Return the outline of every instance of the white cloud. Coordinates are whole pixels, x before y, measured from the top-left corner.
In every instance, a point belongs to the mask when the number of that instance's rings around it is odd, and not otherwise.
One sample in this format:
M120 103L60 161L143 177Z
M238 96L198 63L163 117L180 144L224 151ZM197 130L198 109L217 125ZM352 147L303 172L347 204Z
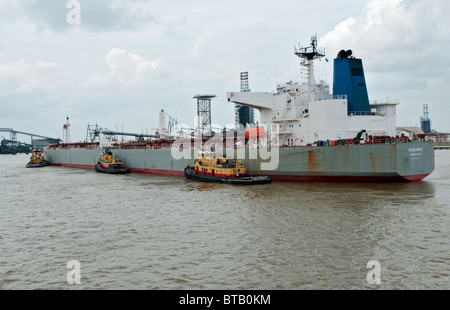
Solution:
M108 74L97 74L90 77L88 81L94 84L105 84L113 80L118 81L124 85L138 85L144 83L149 73L157 69L162 64L161 60L149 60L136 53L129 53L126 49L112 48L105 57L105 64L107 65L109 72Z
M431 2L424 0L413 0L409 1L399 0L369 0L363 14L358 17L352 17L340 23L331 31L321 38L321 43L327 46L328 50L336 52L351 46L353 50L367 59L377 61L377 66L381 64L383 69L392 67L393 62L406 65L406 69L411 69L412 60L417 61L424 60L424 56L428 56L431 63L435 63L429 52L434 52L436 57L441 49L445 39L448 44L450 23L446 16L450 13L448 1L444 0L435 0Z
M25 93L36 91L49 91L54 88L50 82L50 76L57 71L58 67L55 63L47 62L42 62L30 63L22 58L18 60L10 60L6 55L0 55L0 96L9 96L9 95Z
M383 15L387 12L392 12L398 10L400 4L401 4L402 0L372 0L367 3L366 9L367 7L366 17L365 15L366 23L363 30L368 30L371 26L376 25L382 25L384 16Z
M192 49L189 54L189 57L194 60L200 59L203 55L203 50L204 46L207 42L211 36L211 35L210 31L199 36L198 36Z
M427 103L430 107L430 117L433 110L443 112L450 116L450 110L442 101L446 88L441 86L450 84L450 72L447 66L442 65L450 63L450 55L444 52L450 47L449 37L450 21L447 17L450 13L448 0L412 0L408 1L400 0L369 0L362 15L348 18L335 26L333 30L328 33L319 40L319 44L325 45L328 52L334 56L342 49L351 49L355 57L362 58L364 63L369 94L372 100L378 100L388 97L399 99L401 103L398 109L397 124L417 125L420 116L423 104ZM436 114L434 124L438 129L448 127L447 122L440 112Z
M42 0L22 1L0 1L0 27L3 31L0 39L0 103L4 112L0 116L0 123L24 130L40 132L45 129L47 135L58 134L66 116L71 116L74 137L84 138L86 122L98 122L113 128L118 123L130 130L156 126L158 120L155 110L164 109L181 122L191 123L196 112L196 106L192 96L198 93L215 93L218 97L212 101L212 117L214 122L221 124L234 123L234 105L226 102L225 92L239 90L239 72L249 71L251 90L256 91L273 91L277 82L301 78L301 70L293 51L295 43L308 44L311 34L318 33L320 46L325 46L330 61L341 49L352 49L356 57L363 58L371 100L389 97L401 99L397 123L416 122L421 113L422 103L429 103L433 126L449 128L444 115L450 113L445 104L447 96L445 89L449 82L449 56L446 52L450 46L449 0L366 1L354 0L304 2L288 0L212 2L208 0L171 1L116 0L82 1L81 25L67 25L67 1ZM332 61L317 63L317 79L332 80ZM39 108L43 112L39 115L29 107ZM107 113L101 104L106 102L109 108ZM28 112L26 121L22 122L24 111Z

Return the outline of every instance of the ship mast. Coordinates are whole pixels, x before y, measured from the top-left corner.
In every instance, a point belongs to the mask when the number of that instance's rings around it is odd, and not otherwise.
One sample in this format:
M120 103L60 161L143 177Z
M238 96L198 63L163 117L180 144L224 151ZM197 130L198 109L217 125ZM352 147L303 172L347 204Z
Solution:
M307 68L308 84L317 84L315 79L314 72L314 60L319 59L326 56L325 55L324 49L317 49L317 33L311 37L311 45L307 47L294 47L295 53L298 57L303 59L301 65Z
M66 122L63 126L63 143L71 143L70 134L70 128L69 130L70 125L69 121L69 117L67 117Z

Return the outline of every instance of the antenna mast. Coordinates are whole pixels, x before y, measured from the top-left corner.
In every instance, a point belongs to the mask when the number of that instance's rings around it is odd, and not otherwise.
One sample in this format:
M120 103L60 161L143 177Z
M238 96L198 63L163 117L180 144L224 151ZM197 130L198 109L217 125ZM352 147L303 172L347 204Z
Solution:
M317 48L317 33L311 37L311 45L307 47L294 47L295 53L298 57L303 59L301 65L306 67L308 71L308 84L316 84L314 73L314 67L313 63L315 59L319 59L325 56L325 50L322 48Z
M67 121L66 122L63 126L63 143L71 143L70 134L70 128L69 130L70 125L69 121L69 117L67 117Z

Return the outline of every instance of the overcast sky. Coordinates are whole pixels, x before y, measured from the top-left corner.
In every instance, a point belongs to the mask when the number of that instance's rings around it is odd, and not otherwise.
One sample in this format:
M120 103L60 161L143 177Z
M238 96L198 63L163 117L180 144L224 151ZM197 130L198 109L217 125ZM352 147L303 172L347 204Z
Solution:
M254 91L274 91L277 83L302 79L299 61L294 54L294 44L308 45L312 34L318 33L318 45L325 48L329 62L316 62L316 78L332 83L332 61L341 49L352 49L355 56L363 61L370 100L398 100L400 104L397 109L397 126L420 126L423 104L428 104L433 129L450 132L450 104L448 87L450 83L450 0L321 0L233 1L192 0L178 1L80 0L80 24L74 24L76 13L68 0L0 0L0 126L60 138L66 117L70 117L72 141L84 140L88 122L108 128L135 132L150 131L158 126L158 110L164 109L181 123L193 126L197 103L191 98L197 94L217 94L212 103L213 123L223 126L234 123L234 104L226 102L226 91L238 91L240 87L239 73L248 70L250 88ZM0 133L8 139L8 133Z

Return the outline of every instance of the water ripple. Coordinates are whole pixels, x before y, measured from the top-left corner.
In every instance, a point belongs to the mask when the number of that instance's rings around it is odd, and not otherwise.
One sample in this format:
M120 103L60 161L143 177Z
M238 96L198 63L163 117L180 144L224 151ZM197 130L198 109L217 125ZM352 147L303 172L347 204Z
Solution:
M112 178L89 170L49 167L34 170L23 168L28 156L0 156L0 289L243 289L446 289L450 289L450 246L448 242L449 205L450 151L436 152L436 172L423 182L403 184L360 184L275 182L269 185L245 187L190 182L181 178L132 174ZM382 286L376 288L366 282L369 260L379 260L381 267ZM77 260L81 267L81 285L68 285L67 280L69 260Z

